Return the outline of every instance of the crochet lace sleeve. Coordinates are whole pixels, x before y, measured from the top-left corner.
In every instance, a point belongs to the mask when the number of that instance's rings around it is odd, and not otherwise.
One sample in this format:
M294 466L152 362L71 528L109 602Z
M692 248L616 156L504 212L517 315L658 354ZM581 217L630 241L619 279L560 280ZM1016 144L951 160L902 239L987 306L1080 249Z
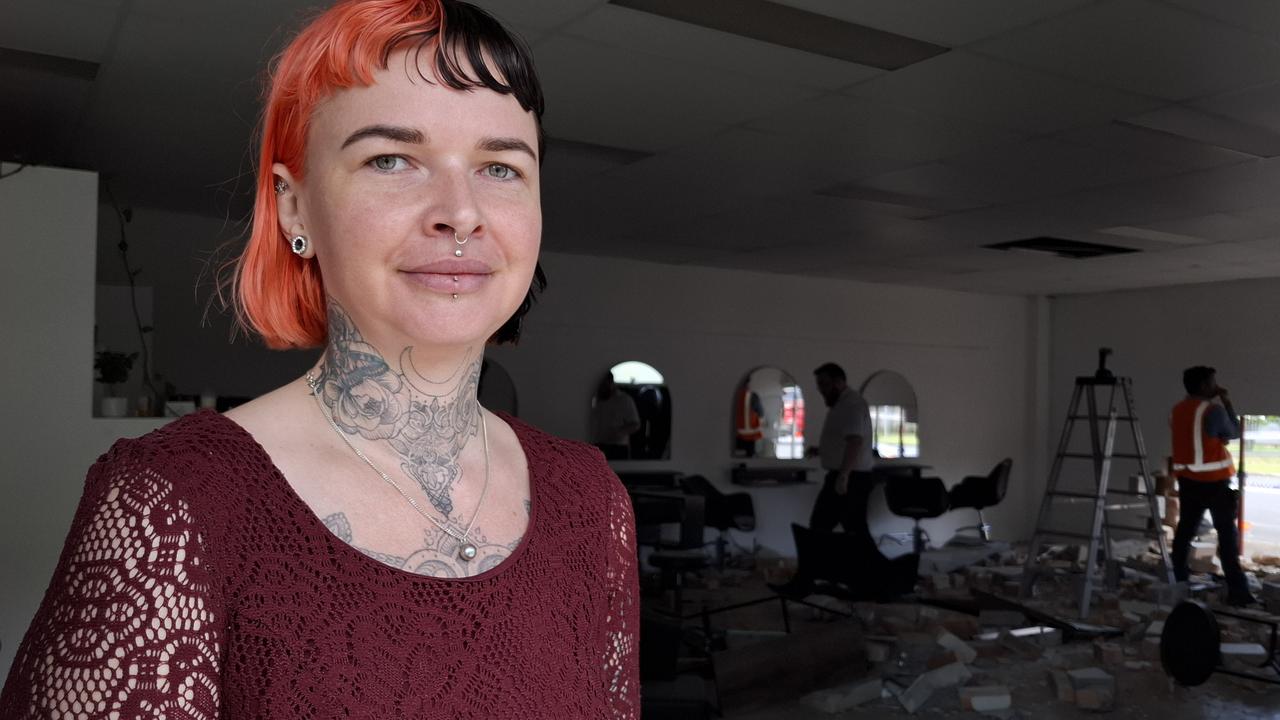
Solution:
M605 664L610 718L636 720L640 715L640 693L638 655L639 628L637 560L632 506L629 497L616 479L610 500L609 517L609 555L606 576L609 605L606 621L606 647Z
M217 718L219 705L219 648L222 611L212 596L202 539L187 504L175 495L173 485L148 466L117 449L90 470L80 504L48 590L17 653L0 700L0 717L87 720L91 718Z

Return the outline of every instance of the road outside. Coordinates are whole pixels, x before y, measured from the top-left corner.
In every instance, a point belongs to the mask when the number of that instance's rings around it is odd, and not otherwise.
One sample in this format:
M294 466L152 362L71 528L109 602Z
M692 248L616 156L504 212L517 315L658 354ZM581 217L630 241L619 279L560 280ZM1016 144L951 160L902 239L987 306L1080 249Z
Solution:
M1260 555L1280 556L1280 416L1246 415L1245 420L1245 447L1244 468L1247 473L1244 496L1246 528L1244 539L1244 556L1249 557ZM1238 446L1233 446L1233 453L1239 453Z
M1245 519L1247 524L1244 539L1244 556L1249 557L1260 555L1280 556L1280 476L1257 476L1250 474L1247 479L1245 489Z

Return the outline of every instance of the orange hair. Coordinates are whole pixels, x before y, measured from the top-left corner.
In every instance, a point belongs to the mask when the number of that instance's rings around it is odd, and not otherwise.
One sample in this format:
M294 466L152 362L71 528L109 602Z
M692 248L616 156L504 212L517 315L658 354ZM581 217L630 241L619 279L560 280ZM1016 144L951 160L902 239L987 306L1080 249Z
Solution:
M246 247L236 263L232 280L237 322L260 335L268 347L280 349L322 346L327 338L326 300L318 263L294 256L279 225L272 164L282 162L296 179L304 177L304 159L309 123L316 106L338 89L372 85L375 71L386 69L389 57L399 45L416 38L419 52L432 44L438 77L442 83L460 90L477 86L511 94L540 120L544 103L527 49L481 9L453 0L342 0L309 23L277 58L272 68L263 119L252 226ZM472 74L465 72L457 56L460 50L466 54ZM455 37L446 34L446 22L459 28ZM496 64L500 80L487 65Z

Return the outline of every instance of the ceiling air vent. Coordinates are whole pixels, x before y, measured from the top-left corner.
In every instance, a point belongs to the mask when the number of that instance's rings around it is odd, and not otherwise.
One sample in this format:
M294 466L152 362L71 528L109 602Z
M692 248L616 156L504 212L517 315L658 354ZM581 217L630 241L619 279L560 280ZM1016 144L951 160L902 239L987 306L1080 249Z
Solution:
M1138 249L1043 236L1038 237L992 244L983 247L997 250L1045 253L1068 259L1083 259L1140 252Z
M610 4L768 43L885 70L896 70L949 51L947 47L765 0L610 0Z

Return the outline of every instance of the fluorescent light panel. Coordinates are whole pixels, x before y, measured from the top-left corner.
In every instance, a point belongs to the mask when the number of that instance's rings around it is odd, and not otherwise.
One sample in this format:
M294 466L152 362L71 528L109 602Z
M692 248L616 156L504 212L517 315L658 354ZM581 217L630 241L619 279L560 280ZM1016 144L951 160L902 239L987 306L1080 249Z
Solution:
M656 15L670 19L819 55L886 70L896 70L947 52L950 48L764 0L610 0L610 4Z
M1136 249L1067 239L1044 236L991 244L982 247L995 250L1033 252L1049 254L1064 258L1077 260L1105 256L1140 252Z

